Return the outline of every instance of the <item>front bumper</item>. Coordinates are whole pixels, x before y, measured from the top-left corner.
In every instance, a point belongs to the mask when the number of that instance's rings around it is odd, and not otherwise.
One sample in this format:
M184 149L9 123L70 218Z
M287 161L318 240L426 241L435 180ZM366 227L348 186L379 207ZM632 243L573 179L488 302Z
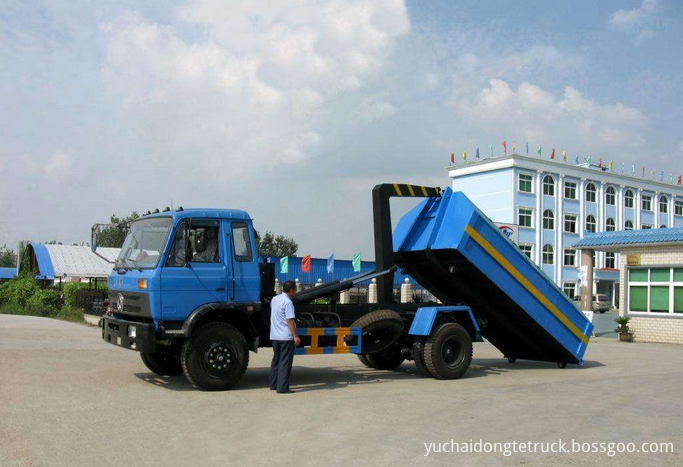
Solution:
M152 323L143 323L119 319L106 315L100 320L100 326L102 330L102 339L106 342L124 348L134 350L141 352L155 352L156 348L156 332ZM129 328L135 327L135 337L129 337Z

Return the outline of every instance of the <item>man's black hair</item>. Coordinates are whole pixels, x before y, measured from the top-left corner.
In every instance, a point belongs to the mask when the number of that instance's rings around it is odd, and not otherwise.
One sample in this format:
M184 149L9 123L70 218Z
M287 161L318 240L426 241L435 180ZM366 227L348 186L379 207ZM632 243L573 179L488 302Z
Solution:
M296 285L294 281L288 280L284 282L283 286L283 290L284 292L288 292L296 289Z

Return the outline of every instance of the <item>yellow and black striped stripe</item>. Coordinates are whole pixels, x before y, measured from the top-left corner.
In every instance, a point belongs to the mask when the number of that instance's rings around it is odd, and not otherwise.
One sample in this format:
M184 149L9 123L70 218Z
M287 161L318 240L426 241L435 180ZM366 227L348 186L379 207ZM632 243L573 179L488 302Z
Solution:
M427 187L418 185L404 184L398 184L394 183L393 186L396 196L403 197L436 197L441 196L441 188L437 187Z

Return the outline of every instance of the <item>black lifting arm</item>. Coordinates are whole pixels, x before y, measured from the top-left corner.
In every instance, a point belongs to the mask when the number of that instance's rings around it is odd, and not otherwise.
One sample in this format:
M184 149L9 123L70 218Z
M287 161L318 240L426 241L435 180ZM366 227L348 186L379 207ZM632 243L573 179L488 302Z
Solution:
M441 197L441 191L440 187L428 187L406 184L394 184L388 183L374 186L372 194L376 271L388 270L394 266L394 258L390 208L390 197ZM393 303L393 292L394 272L392 268L392 271L377 278L378 303Z

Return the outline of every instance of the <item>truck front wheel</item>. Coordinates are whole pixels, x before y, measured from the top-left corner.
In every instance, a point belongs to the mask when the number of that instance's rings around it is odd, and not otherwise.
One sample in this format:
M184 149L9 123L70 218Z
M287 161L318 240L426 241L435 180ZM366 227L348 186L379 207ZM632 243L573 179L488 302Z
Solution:
M146 367L155 374L162 376L173 376L182 374L183 372L182 366L180 360L180 355L178 351L166 350L162 350L153 353L143 352L141 354L141 358Z
M200 326L183 345L181 356L181 362L186 378L197 388L207 391L217 391L229 389L240 381L248 366L249 354L247 343L242 333L234 327L226 323L218 322L213 322Z
M471 364L473 348L469 332L462 326L456 323L444 323L434 330L427 339L422 350L424 366L436 379L455 379L461 377L467 370Z

